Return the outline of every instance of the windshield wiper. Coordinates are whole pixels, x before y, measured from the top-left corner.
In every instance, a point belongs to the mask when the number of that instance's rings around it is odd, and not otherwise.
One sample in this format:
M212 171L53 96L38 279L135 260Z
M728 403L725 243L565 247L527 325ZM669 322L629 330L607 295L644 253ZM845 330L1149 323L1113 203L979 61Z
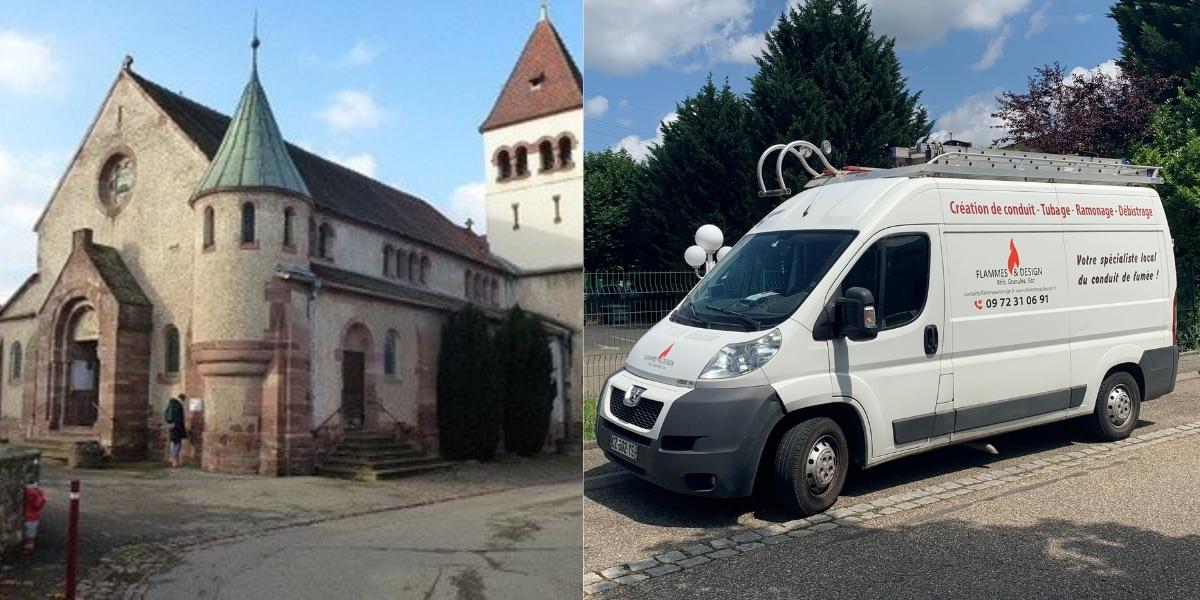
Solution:
M705 305L706 309L712 310L735 317L752 326L758 329L762 329L762 326L760 322L744 314L727 308L710 305Z
M695 322L698 322L706 328L711 328L711 324L700 316L697 312L694 306L694 302L690 301L688 303L688 307L690 310L692 315L691 319Z

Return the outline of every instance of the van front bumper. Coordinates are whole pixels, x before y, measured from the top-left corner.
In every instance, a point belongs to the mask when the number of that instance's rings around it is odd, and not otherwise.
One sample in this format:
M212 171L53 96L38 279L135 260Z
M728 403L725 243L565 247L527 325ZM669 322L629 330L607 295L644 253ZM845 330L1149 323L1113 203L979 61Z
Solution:
M704 388L688 391L671 402L662 415L657 438L650 438L634 431L620 421L609 418L603 408L597 411L596 441L609 459L640 477L668 490L707 497L738 497L751 495L763 449L774 427L785 414L773 387L764 385L741 388ZM614 436L638 446L636 461L615 451L612 442ZM610 389L606 384L602 401L609 402Z

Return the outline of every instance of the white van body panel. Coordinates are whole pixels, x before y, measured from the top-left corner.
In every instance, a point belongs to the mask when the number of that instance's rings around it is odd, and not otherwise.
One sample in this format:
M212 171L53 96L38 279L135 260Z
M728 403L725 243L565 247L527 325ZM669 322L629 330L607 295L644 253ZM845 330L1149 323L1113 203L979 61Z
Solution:
M695 327L665 319L650 329L631 350L624 371L613 376L602 392L600 412L619 437L621 427L646 437L658 460L645 466L686 464L688 469L704 469L703 452L660 450L658 438L676 403L701 392L705 402L749 389L766 390L782 416L826 405L850 405L861 422L866 467L943 445L1092 413L1102 379L1115 367L1141 373L1144 397L1156 397L1171 390L1174 382L1173 298L1176 284L1172 242L1161 202L1153 188L1127 186L923 177L885 178L830 183L798 193L767 215L747 234L801 230L857 232L791 316L777 325L784 343L762 368L730 379L699 379L707 363L726 345L754 340L770 332ZM922 308L868 340L816 340L813 332L833 299L841 296L843 279L874 246L922 239L928 239L928 287ZM623 389L645 387L645 396L664 403L654 428L638 428L620 421L607 407L610 388ZM648 473L641 474L667 487L692 493L709 493ZM691 410L684 422L702 422L704 411ZM688 437L677 420L670 435ZM936 334L929 353L929 330Z

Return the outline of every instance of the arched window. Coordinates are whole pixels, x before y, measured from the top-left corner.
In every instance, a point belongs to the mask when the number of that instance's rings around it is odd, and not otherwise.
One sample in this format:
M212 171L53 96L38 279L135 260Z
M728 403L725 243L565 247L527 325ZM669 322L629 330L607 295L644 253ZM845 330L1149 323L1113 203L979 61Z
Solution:
M426 255L422 255L420 263L420 284L427 284L429 272L431 268L431 259Z
M21 380L22 376L22 362L23 358L21 342L14 342L11 352L10 380L15 382Z
M209 206L204 209L203 236L203 249L211 248L215 242L215 217L213 207Z
M401 279L405 276L406 258L406 254L404 250L398 247L395 249L395 258L394 277Z
M553 144L549 141L544 141L539 144L539 150L541 167L541 171L545 172L554 169L555 165Z
M516 166L515 171L517 177L523 177L528 175L528 162L527 149L523 146L517 148L515 152L516 154Z
M290 207L284 209L284 220L283 243L284 247L294 247L295 244L293 234L294 210Z
M568 167L573 164L572 153L573 143L569 136L564 136L559 139L558 143L559 163L560 167Z
M181 356L181 351L179 331L172 323L166 326L164 334L164 369L167 374L176 374L180 372Z
M317 255L321 258L331 258L332 244L334 235L333 228L327 223L322 223L317 230Z
M471 271L467 270L465 273L464 284L464 295L466 299L470 300L472 297L472 291L473 293L472 284L473 280Z
M392 376L396 374L397 350L398 334L393 330L389 330L385 342L383 355L384 367L384 371L386 375Z
M498 284L497 280L493 279L491 283L490 295L491 303L494 305L498 304Z
M415 282L419 279L420 271L420 258L418 254L410 251L409 256L407 277L409 281Z
M473 287L475 291L475 300L481 301L485 300L486 292L484 291L485 287L484 279L482 275L477 273L474 277Z
M382 272L385 277L391 276L392 272L392 268L393 248L390 244L386 244L383 249L383 263Z
M501 181L509 179L512 175L512 167L510 153L506 150L501 150L497 156L498 178Z
M256 227L255 204L248 202L242 205L241 220L241 242L244 244L253 244L256 239Z

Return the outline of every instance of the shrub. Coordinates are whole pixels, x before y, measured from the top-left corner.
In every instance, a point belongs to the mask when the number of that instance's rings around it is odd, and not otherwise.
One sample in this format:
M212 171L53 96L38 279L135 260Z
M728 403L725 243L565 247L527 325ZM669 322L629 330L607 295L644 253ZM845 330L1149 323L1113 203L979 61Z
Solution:
M501 374L501 390L503 410L503 431L506 450L522 456L536 455L544 447L549 433L551 414L556 393L554 382L552 357L547 338L539 319L518 307L514 306L496 334L496 348Z
M494 457L500 437L501 409L498 395L496 354L487 319L478 308L469 305L450 317L442 328L442 341L438 362L437 392L438 396L438 418L441 452L447 458L458 460L474 459L488 460Z

